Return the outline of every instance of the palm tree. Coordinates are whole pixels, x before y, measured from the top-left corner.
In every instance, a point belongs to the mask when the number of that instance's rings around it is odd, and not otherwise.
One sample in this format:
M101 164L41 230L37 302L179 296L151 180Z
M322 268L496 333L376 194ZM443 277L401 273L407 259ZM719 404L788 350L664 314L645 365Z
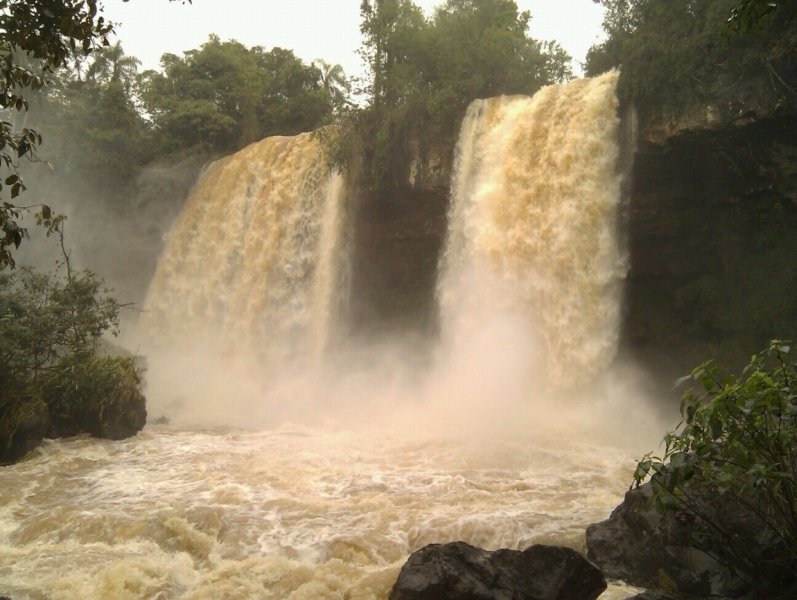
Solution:
M129 92L138 72L138 67L142 62L132 56L126 56L118 40L114 45L101 48L95 52L92 62L86 71L86 80L97 83L106 84L112 82L120 82L124 87L125 91Z
M315 59L312 64L321 71L321 83L328 95L334 111L337 112L348 103L348 96L351 91L351 83L347 78L340 64L333 64L328 63L322 59Z

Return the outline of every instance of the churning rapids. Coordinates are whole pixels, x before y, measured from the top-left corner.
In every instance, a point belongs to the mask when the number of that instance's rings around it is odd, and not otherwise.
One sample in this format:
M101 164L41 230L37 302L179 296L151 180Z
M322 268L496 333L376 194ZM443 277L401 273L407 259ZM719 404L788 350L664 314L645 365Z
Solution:
M141 346L149 361L147 397L150 417L169 415L170 424L150 425L134 439L115 443L85 438L48 442L28 460L0 470L0 593L17 599L385 599L409 553L429 543L461 540L486 548L524 548L533 543L563 544L583 551L586 525L605 519L627 488L634 460L658 429L635 388L633 369L616 364L621 284L626 269L616 230L620 191L616 74L545 88L533 98L514 97L475 102L466 117L456 155L448 239L438 284L443 330L433 361L419 369L405 346L351 349L335 330L336 315L347 300L349 241L345 181L329 172L313 137L269 138L207 168L171 232L147 299ZM604 598L625 598L630 592L614 585Z

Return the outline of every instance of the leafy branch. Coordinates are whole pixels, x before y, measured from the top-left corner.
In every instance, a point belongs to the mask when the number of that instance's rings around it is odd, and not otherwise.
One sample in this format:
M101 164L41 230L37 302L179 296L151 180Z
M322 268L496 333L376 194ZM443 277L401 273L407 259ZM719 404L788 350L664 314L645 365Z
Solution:
M673 509L684 510L696 516L707 529L720 539L730 556L719 557L753 583L767 582L770 587L777 587L779 578L787 574L797 578L797 414L797 390L792 389L797 373L794 363L787 361L791 349L787 342L773 341L765 351L752 357L739 378L722 374L721 369L708 362L697 367L690 375L679 380L676 385L692 380L702 384L702 391L696 392L691 389L684 394L681 404L682 421L675 430L664 437L665 449L663 456L646 455L638 464L633 478L636 488L649 479L652 492L652 501L661 514ZM764 529L775 535L783 553L773 558L755 555L738 539L737 533L722 516L722 509L733 505L763 525Z

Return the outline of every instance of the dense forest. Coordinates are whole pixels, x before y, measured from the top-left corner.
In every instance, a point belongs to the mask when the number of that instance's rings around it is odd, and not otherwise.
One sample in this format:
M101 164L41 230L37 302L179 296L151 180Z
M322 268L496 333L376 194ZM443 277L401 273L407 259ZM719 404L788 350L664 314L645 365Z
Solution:
M623 99L634 102L644 115L666 112L673 114L696 104L717 104L732 118L745 113L744 101L750 96L768 97L773 106L795 100L794 80L797 75L797 64L794 59L797 54L797 1L737 3L733 0L681 0L666 2L651 0L595 0L606 8L604 23L605 41L592 47L586 58L585 69L587 76L594 76L612 68L621 68L622 74L618 91Z
M363 41L359 51L367 67L367 77L359 89L364 102L343 113L337 136L333 131L330 145L332 161L339 167L345 167L355 156L364 158L365 179L382 192L405 187L412 158L424 159L429 149L451 154L466 107L475 99L505 94L533 94L543 86L572 78L570 58L556 42L542 42L528 37L529 11L520 12L513 0L449 0L438 7L429 19L411 0L387 0L374 3L364 0L361 6L361 30Z

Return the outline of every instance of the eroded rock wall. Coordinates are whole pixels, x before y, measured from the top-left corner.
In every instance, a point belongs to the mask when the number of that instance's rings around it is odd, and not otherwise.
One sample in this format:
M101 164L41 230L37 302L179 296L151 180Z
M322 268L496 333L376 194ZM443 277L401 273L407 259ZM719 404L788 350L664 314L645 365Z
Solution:
M439 260L446 232L446 215L448 204L447 188L438 186L420 187L409 186L388 196L381 195L372 190L362 189L358 192L354 214L351 290L348 312L351 333L357 337L371 337L392 334L423 336L434 335L438 327L438 310L435 292Z
M664 378L677 377L709 358L736 370L754 353L763 348L770 339L793 339L797 333L797 110L784 107L765 117L749 116L712 127L686 128L661 139L661 127L653 123L641 124L629 187L627 232L631 267L627 280L623 336L625 349Z
M652 119L646 110L640 124L625 110L621 135L620 169L626 173L622 243L629 255L630 268L625 284L621 350L652 372L663 386L710 358L736 371L771 339L797 338L797 103L753 101L746 96L719 115L716 108L686 107L680 118L668 113ZM354 199L352 282L347 312L350 332L358 336L405 333L434 337L438 327L436 286L440 256L446 236L450 159L428 158L414 161L406 186L387 194L361 188Z

